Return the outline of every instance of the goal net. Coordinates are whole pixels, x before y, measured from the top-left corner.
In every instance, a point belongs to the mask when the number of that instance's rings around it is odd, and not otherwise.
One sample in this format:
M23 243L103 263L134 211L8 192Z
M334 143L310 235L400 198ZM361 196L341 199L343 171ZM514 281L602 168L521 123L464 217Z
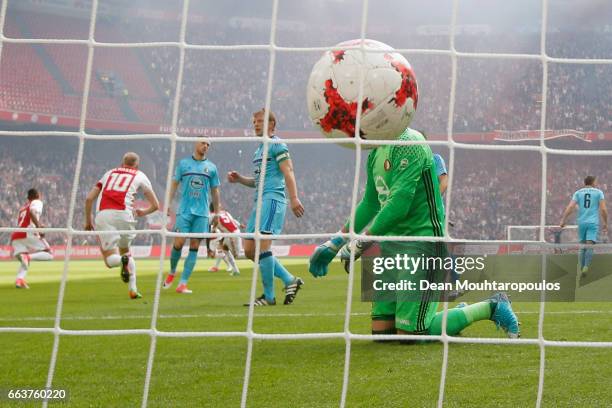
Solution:
M562 253L575 253L578 248L578 229L576 225L567 225L563 229L558 226L552 225L541 226L537 225L510 225L506 227L506 239L509 241L506 247L508 254L539 254L546 252L561 254ZM549 244L556 244L547 251L541 244L541 237L544 237L544 241ZM512 245L512 241L522 243L519 245Z
M164 330L159 328L161 289L167 250L175 237L212 237L214 234L187 234L174 232L164 224L158 229L141 229L137 234L154 236L159 240L161 251L155 285L150 323L146 328L111 330L101 327L79 330L66 328L63 313L66 289L69 279L73 239L87 235L104 235L103 232L84 231L76 222L78 205L84 199L79 194L79 184L83 173L87 171L88 163L84 156L86 142L107 143L119 139L126 141L163 141L168 143L168 159L164 167L162 200L164 204L163 214L168 212L170 200L170 188L176 163L175 155L186 143L197 142L196 131L190 134L181 127L180 112L198 99L199 93L190 93L188 102L182 100L183 93L192 91L197 86L209 87L214 92L223 94L225 90L216 88L217 82L213 79L190 82L186 84L185 71L194 64L188 60L188 54L197 52L226 53L244 51L259 53L265 57L264 69L265 89L256 95L249 94L253 106L234 106L235 110L256 111L263 107L269 112L272 108L276 97L280 102L281 109L291 98L285 96L286 88L275 89L275 80L284 76L291 79L294 67L282 68L285 55L301 53L318 55L325 50L333 50L333 43L324 38L318 38L315 45L306 43L299 46L283 45L276 36L283 27L301 27L291 21L279 21L279 9L289 3L276 0L271 1L269 13L263 18L244 18L231 20L232 28L238 29L250 25L257 26L264 22L269 25L263 40L259 38L241 38L241 42L232 43L231 33L206 33L212 36L227 36L229 42L222 45L208 41L206 35L203 42L193 43L189 41L187 30L188 23L193 16L196 25L211 21L203 17L196 18L193 9L195 1L184 0L180 12L175 38L156 41L148 41L111 39L101 40L97 36L97 26L101 20L122 21L123 15L100 18L99 13L107 13L109 8L126 7L126 3L96 0L82 2L87 8L91 4L87 34L85 39L64 38L60 35L41 37L32 36L22 37L9 35L7 11L12 1L4 0L0 10L0 28L3 34L0 43L0 62L4 64L9 56L16 56L6 51L12 46L34 46L32 54L38 52L41 59L47 62L48 55L42 53L40 46L61 45L79 47L85 51L86 58L83 66L71 67L71 73L78 68L83 71L75 76L83 79L83 86L79 96L78 119L71 130L69 126L56 130L0 130L0 137L49 137L53 136L69 138L77 144L74 175L68 195L67 221L65 225L55 225L42 230L48 233L62 234L66 239L66 246L63 270L60 281L53 324L39 327L0 326L0 334L11 333L33 334L38 333L52 334L54 340L47 369L46 388L54 388L58 368L60 346L67 338L85 336L150 336L150 343L143 377L141 407L153 405L151 398L153 385L152 374L159 355L160 344L164 339L179 338L199 339L204 338L245 339L247 343L246 357L241 372L242 391L240 397L240 406L249 406L249 398L253 390L252 379L254 374L253 359L257 352L256 343L292 340L303 342L334 339L344 342L340 352L342 363L342 378L338 382L337 397L339 407L348 406L349 395L356 386L351 386L351 377L355 364L352 358L356 342L375 340L372 335L354 330L355 319L369 319L369 315L356 315L353 309L356 296L355 262L351 262L346 292L342 294L342 330L320 332L316 331L293 331L293 324L287 324L287 331L271 333L258 332L254 324L256 313L252 304L257 294L259 283L258 267L254 267L249 291L250 303L244 330ZM444 228L446 233L444 238L430 238L434 241L503 245L511 241L554 242L555 229L547 224L554 221L547 216L547 192L550 182L549 165L552 156L566 158L581 156L601 158L612 155L611 150L592 150L560 149L546 143L564 137L568 132L558 133L548 130L547 114L553 111L560 116L564 116L554 109L566 103L562 96L556 95L557 100L551 100L549 82L555 72L561 77L565 73L555 71L559 65L593 67L603 71L612 61L608 56L595 59L586 57L558 57L549 55L547 51L548 19L549 1L541 1L541 17L537 20L536 29L529 27L537 38L538 47L527 52L497 52L493 43L493 49L488 47L462 50L458 46L458 35L472 30L488 32L486 28L470 24L460 25L458 21L462 2L454 0L448 11L448 21L441 26L434 22L431 26L424 25L413 33L435 33L441 46L413 47L408 44L394 44L398 51L416 59L423 56L445 58L451 61L448 72L441 70L434 63L424 69L430 69L441 77L449 77L449 87L443 90L435 89L438 84L433 82L430 89L423 89L423 114L436 118L435 113L439 107L427 106L429 93L442 92L449 105L442 109L446 122L441 132L442 137L434 137L427 141L430 146L443 149L448 152L448 188L445 198L446 206L455 218L450 220L458 226L469 225L474 231L468 230L473 238L455 235L449 225L448 216ZM87 115L95 107L99 93L103 92L100 83L108 85L109 72L94 71L94 58L109 50L144 50L158 46L172 53L178 62L173 67L176 71L176 80L166 82L165 104L168 108L167 120L158 132L112 132L100 131L97 122L89 125ZM487 157L497 154L511 154L519 152L540 161L534 167L538 174L525 174L524 177L537 182L537 194L530 193L529 202L536 210L530 213L531 221L526 221L537 225L509 225L504 236L503 227L499 227L500 232L486 239L481 239L482 231L490 227L479 225L480 220L472 208L477 205L469 202L465 195L481 193L487 189L486 180L491 174L485 174L472 164L466 164L470 171L462 175L462 169L456 167L457 157L476 150L482 155L477 160L495 160ZM470 91L461 85L467 76L479 76L479 66L490 61L511 64L520 61L536 64L538 73L531 82L536 82L538 91L528 109L533 131L514 135L509 132L498 134L493 131L472 135L468 130L478 128L495 126L484 121L488 117L495 117L497 111L511 119L516 112L508 112L504 103L494 104L478 112L473 121L455 119L467 109L477 109L470 103L461 104L458 100L459 93ZM545 376L547 368L547 354L551 348L595 348L602 349L612 347L612 339L601 341L548 340L544 334L546 303L542 302L528 321L532 326L531 335L512 340L498 337L478 337L441 335L437 336L413 335L409 334L384 336L376 338L442 342L442 357L439 369L439 383L436 379L435 402L427 405L445 406L448 390L447 383L452 371L450 347L458 344L483 345L500 345L496 350L520 347L530 348L538 347L539 353L534 399L536 407L541 407L545 391ZM362 172L366 162L364 151L373 143L359 138L336 140L307 137L303 136L284 140L289 146L310 145L324 148L333 144L344 143L355 144L354 165L348 180L341 180L347 187L343 192L350 191L350 216L354 219L356 207L360 197L360 187L363 183ZM370 36L369 18L375 18L378 13L378 2L364 0L360 2L330 1L331 6L337 13L348 8L347 17L355 29L353 33L362 40ZM248 161L242 155L243 146L253 142L250 133L242 131L226 136L219 132L209 135L213 144L237 143L241 150L234 160ZM332 236L334 230L318 228L315 223L314 231L307 233L284 234L274 238L290 242L308 239L325 240ZM277 356L286 361L282 371L288 375L293 371L300 370L301 361L290 356ZM258 255L262 240L267 237L259 233L249 234L220 234L214 235L255 239ZM576 226L569 226L560 235L561 243L576 242ZM129 96L125 89L118 95L113 95L121 109L125 109L125 116L133 114L125 103ZM371 240L422 241L424 237L409 237L367 236ZM317 35L317 29L309 27L295 35L299 42ZM263 222L261 205L262 189L258 193L258 205L256 209L255 231ZM593 139L592 135L588 136L582 131L572 131L573 138L579 142ZM267 146L279 142L265 136L262 141L264 147L263 162L268 159ZM352 240L367 238L354 230L351 225L351 232L345 235ZM323 167L328 157L315 156L308 159ZM394 27L383 27L378 31L381 36L394 34ZM456 188L461 182L457 173L471 182L465 189ZM337 197L332 193L328 193L329 202L326 211L334 207ZM9 233L25 229L2 226L0 232ZM446 328L449 305L444 302L443 309L445 314L442 326ZM43 114L27 116L32 123L42 119ZM195 114L206 115L207 107L214 110L215 106L205 106ZM355 134L359 134L360 114L358 110ZM262 166L261 180L266 178L266 166ZM313 9L326 2L313 1ZM229 58L227 68L236 63L235 59ZM363 81L360 81L359 95L363 95ZM291 406L293 401L284 399L283 405ZM251 202L251 196L246 194L241 199ZM18 25L24 21L17 19L9 24ZM54 124L59 119L50 117L49 123ZM406 142L389 142L385 144L411 144ZM232 112L220 111L219 116L226 114L230 116ZM367 378L366 381L379 381L381 378ZM468 203L461 206L452 206L456 202ZM264 129L270 125L266 115ZM535 141L535 144L520 144L525 141ZM70 84L62 82L62 86L71 89ZM330 173L320 175L322 182ZM229 91L241 93L241 89L230 89ZM324 197L323 193L317 192L316 198ZM45 399L42 406L46 406L51 400ZM524 127L523 123L512 123L518 127ZM23 111L37 108L24 106ZM120 86L119 82L114 82L112 88ZM162 224L157 216L154 224ZM511 182L500 175L502 182ZM63 6L71 2L58 1ZM216 58L211 56L211 63L216 63ZM217 70L224 71L224 66L218 66ZM519 74L508 81L518 80ZM477 104L485 104L485 100L479 100ZM459 128L462 134L461 138L457 135ZM494 140L504 140L497 145ZM147 114L145 104L142 113ZM155 111L154 116L164 114ZM495 174L504 170L497 168ZM297 11L293 18L300 17ZM278 394L278 389L269 392ZM332 33L339 28L333 26ZM19 115L10 119L16 121ZM157 65L152 69L162 69ZM570 123L562 127L572 127ZM564 177L555 173L554 177ZM397 390L399 395L405 390ZM317 285L312 284L313 292ZM431 17L437 21L439 16ZM396 349L389 349L390 354ZM310 180L312 184L318 180ZM245 86L246 81L239 86ZM322 303L327 300L317 300ZM25 70L29 67L21 66ZM33 97L39 95L34 92Z
M558 225L546 225L542 227L538 225L508 225L507 230L506 239L509 241L539 241L543 233L546 242L562 244L577 243L578 241L578 229L576 225L568 225L561 229Z

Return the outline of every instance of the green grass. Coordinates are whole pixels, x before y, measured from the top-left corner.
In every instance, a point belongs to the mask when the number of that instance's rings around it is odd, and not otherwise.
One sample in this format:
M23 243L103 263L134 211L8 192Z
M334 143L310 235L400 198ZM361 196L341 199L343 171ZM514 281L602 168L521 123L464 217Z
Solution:
M158 338L149 396L149 407L239 406L241 396L247 348L246 338ZM346 344L343 339L320 339L312 340L255 340L247 405L255 407L335 407L340 403ZM54 406L140 407L151 339L146 335L122 336L61 336L53 384L70 390L69 402ZM435 343L413 346L352 341L347 406L434 407L437 402L444 346ZM536 405L541 349L533 345L450 344L445 394L445 407L519 407ZM129 301L126 286L120 280L117 270L108 271L101 261L71 261L63 306L61 328L77 330L150 328L158 260L138 260L139 287L145 298ZM164 331L246 331L248 309L241 304L248 299L251 282L249 263L241 260L243 275L235 279L226 274L205 272L211 261L200 261L189 285L195 292L189 296L163 290L160 300L157 328ZM294 305L255 309L254 330L258 333L302 333L339 332L343 330L348 276L335 263L328 278L314 280L306 270L305 260L283 260L290 270L307 281ZM611 402L612 348L546 348L544 407L609 406ZM31 290L16 290L13 285L16 262L1 263L0 280L0 327L53 327L63 262L34 263L28 276ZM46 381L54 337L46 333L0 333L0 388L42 388ZM612 341L612 306L608 303L547 303L543 334L550 340ZM524 338L537 338L539 303L515 303ZM355 282L350 328L353 333L369 333L369 304L359 302L359 280ZM490 322L479 322L463 331L463 337L504 337ZM0 406L29 406L35 404L10 403L0 398ZM277 296L282 299L281 288L277 286Z

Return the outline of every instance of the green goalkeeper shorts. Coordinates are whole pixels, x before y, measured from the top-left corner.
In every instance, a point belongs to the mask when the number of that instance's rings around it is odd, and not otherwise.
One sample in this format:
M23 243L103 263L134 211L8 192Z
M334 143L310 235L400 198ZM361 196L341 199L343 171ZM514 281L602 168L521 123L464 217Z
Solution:
M371 315L373 320L395 321L395 328L417 334L426 333L437 311L439 302L439 292L434 290L419 290L421 279L431 282L439 280L443 273L434 267L420 267L414 272L403 269L388 271L381 275L383 281L396 283L404 281L410 281L414 283L417 290L409 291L398 290L375 293ZM390 249L382 245L382 256L393 257L398 253L404 252L411 256L424 257L422 250L406 249L398 251L398 245L392 245ZM434 252L424 251L433 255Z

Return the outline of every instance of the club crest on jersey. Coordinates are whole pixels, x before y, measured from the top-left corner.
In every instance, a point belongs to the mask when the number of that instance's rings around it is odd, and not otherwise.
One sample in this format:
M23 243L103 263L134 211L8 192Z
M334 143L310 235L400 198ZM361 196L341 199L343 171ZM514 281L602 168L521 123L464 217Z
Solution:
M407 168L408 164L408 159L402 159L400 162L399 169L402 170Z
M199 177L193 177L190 182L190 186L194 189L202 189L204 186L203 180Z
M384 169L385 171L389 171L391 168L391 163L387 158L384 162Z

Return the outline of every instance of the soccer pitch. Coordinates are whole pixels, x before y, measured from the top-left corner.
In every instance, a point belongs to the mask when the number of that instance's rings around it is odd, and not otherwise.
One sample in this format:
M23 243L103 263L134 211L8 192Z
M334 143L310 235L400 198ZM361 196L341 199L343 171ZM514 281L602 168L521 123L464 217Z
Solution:
M248 339L239 337L199 338L158 338L148 400L151 407L240 406ZM311 339L303 340L254 340L247 405L254 407L336 407L340 404L346 345L343 339ZM135 407L141 404L151 339L148 335L66 336L61 336L53 387L69 390L69 401L55 406ZM450 344L444 407L517 407L536 405L541 351L538 345L510 344ZM414 345L385 344L352 340L347 406L431 407L437 404L443 353L442 343ZM138 280L143 299L129 301L125 284L121 282L116 270L107 270L101 261L71 261L65 293L61 328L79 330L112 329L149 329L159 260L138 260ZM161 292L157 329L161 331L246 331L248 308L241 306L249 297L252 272L250 261L239 261L243 276L231 277L224 272L209 273L210 260L200 260L190 282L193 295L180 295L171 290ZM285 259L283 263L306 283L293 305L256 308L253 328L256 333L300 333L343 332L348 278L337 262L325 279L313 279L307 271L306 259ZM545 347L544 407L610 406L611 402L612 348ZM3 262L0 274L0 327L53 327L63 262L34 263L28 276L31 290L16 290L13 285L16 262ZM49 333L0 333L0 388L45 388L54 337ZM544 336L547 340L612 341L612 307L610 303L585 303L548 303L544 320ZM359 302L359 278L355 281L350 329L353 333L370 334L369 303ZM524 338L538 338L538 303L514 303ZM496 331L493 322L478 322L462 332L465 337L505 338L503 331ZM21 402L0 401L0 406L28 406ZM277 300L283 297L277 282Z

